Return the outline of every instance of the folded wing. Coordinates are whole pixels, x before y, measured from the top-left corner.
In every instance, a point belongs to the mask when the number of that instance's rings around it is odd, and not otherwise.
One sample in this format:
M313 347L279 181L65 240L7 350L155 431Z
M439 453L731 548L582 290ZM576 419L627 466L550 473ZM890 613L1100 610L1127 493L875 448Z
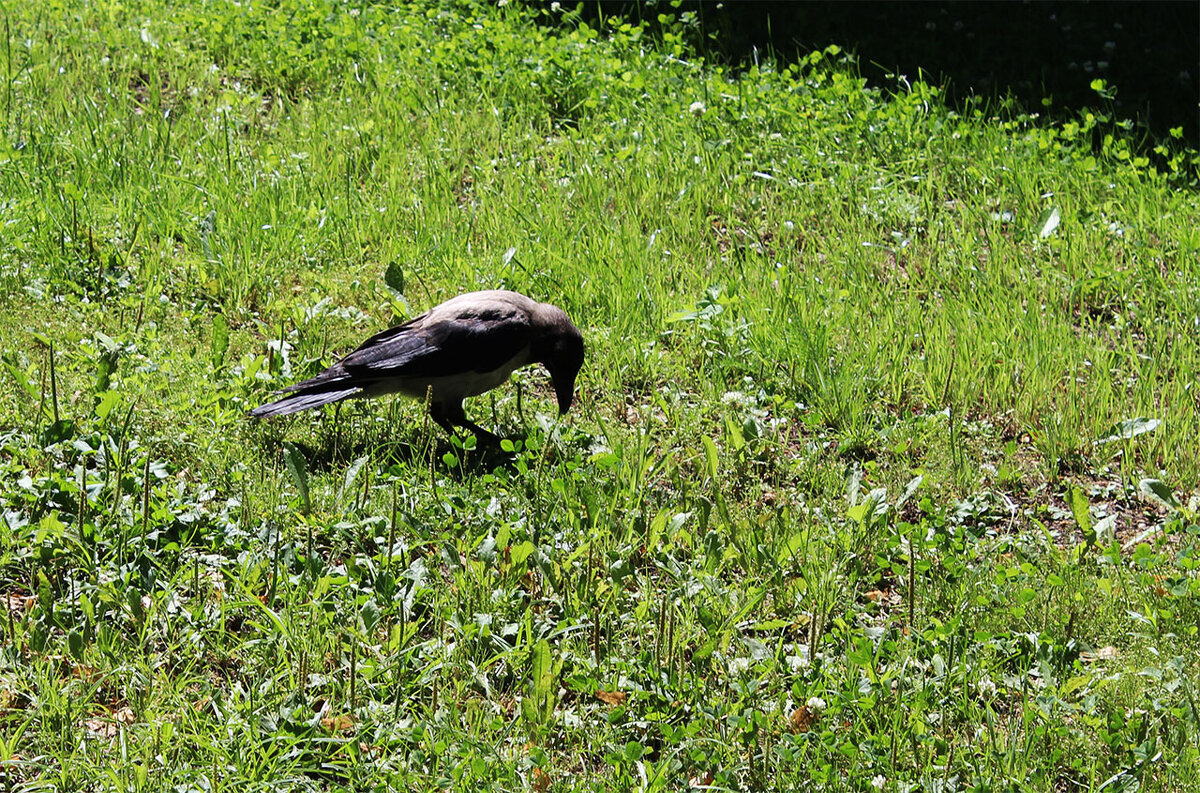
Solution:
M287 387L288 396L250 411L256 417L285 415L365 393L369 395L399 391L421 398L427 380L468 374L491 372L508 364L529 347L534 331L528 311L506 303L484 303L447 312L442 305L419 317L374 335L347 356L314 377ZM462 395L448 394L449 398L461 401Z

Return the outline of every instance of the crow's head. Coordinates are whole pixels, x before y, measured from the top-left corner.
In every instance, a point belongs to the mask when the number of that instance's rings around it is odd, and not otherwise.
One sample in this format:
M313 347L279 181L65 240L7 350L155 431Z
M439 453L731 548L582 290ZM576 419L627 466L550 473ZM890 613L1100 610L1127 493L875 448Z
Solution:
M576 378L583 363L585 351L582 335L562 310L547 305L548 310L543 318L544 333L533 345L534 360L544 365L549 372L555 391L561 414L565 414L572 405Z

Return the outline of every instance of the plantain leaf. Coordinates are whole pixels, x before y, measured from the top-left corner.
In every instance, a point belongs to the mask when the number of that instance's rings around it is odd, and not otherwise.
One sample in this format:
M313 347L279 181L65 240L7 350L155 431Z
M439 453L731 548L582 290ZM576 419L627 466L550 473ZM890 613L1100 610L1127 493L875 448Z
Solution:
M227 321L222 314L216 314L213 319L212 326L212 336L210 348L210 359L214 369L219 369L224 363L229 344L229 329Z
M68 635L68 648L71 655L77 661L82 660L84 647L84 642L83 635L78 631L73 630Z
M1040 238L1046 239L1053 234L1060 224L1061 218L1060 209L1056 206L1043 211L1039 218L1037 232Z
M558 676L562 667L562 661L555 661L549 643L543 638L533 646L530 656L530 679L527 695L521 702L523 718L539 731L544 730L552 721L557 702Z
M1076 486L1070 486L1068 493L1069 505L1074 518L1084 537L1087 544L1091 546L1096 544L1096 533L1092 524L1088 500L1082 489Z
M1144 478L1139 483L1139 491L1174 511L1178 511L1181 506L1170 487L1159 479Z
M297 446L290 442L284 442L284 450L283 455L285 464L292 476L295 482L301 498L303 514L307 514L311 507L305 458Z
M365 464L368 460L368 456L364 455L353 461L346 471L344 481L338 492L337 501L341 504L346 504L346 494L352 493L356 480Z
M94 392L97 395L109 390L112 374L117 370L118 359L119 353L117 349L107 349L100 353L97 368L97 374Z
M913 496L923 481L923 475L918 475L909 481L901 495L894 506L897 510Z
M702 436L702 443L705 449L707 468L707 472L711 480L716 480L719 468L719 460L718 451L715 443L708 435Z
M1142 434L1152 432L1160 426L1161 421L1157 419L1138 417L1119 422L1111 428L1106 436L1096 441L1096 445L1105 444L1119 440L1127 440Z
M403 294L405 285L405 279L404 272L401 266L398 262L392 262L387 268L384 279L387 286L397 293Z

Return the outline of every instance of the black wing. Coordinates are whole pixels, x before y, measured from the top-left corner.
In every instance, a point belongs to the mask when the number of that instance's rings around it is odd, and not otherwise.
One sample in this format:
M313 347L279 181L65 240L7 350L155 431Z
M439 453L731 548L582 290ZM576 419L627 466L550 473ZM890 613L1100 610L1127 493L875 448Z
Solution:
M489 372L508 362L530 344L533 333L528 314L520 311L490 311L439 319L435 317L423 322L419 319L373 336L339 363L347 373L356 377L437 377L472 372Z
M320 374L284 389L288 391L299 391L315 386L352 385L360 388L377 381L404 377L421 378L490 371L509 361L530 343L533 333L528 313L509 307L486 306L479 309L440 317L432 312L371 336L355 350Z

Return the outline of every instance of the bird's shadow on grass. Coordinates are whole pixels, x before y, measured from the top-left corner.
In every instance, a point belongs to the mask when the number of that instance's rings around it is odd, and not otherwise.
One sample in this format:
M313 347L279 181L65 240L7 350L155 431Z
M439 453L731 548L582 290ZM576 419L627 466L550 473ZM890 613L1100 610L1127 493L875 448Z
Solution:
M314 444L299 440L290 441L304 457L307 469L312 473L327 473L342 470L359 458L366 456L374 460L376 465L394 466L413 471L427 471L431 468L456 478L468 478L502 468L513 471L519 452L507 452L500 447L501 440L510 440L522 446L528 436L528 432L507 432L502 436L486 440L478 439L474 448L465 448L440 431L436 434L420 432L392 437L345 437L335 431L322 433ZM469 444L469 436L460 436L460 440Z

